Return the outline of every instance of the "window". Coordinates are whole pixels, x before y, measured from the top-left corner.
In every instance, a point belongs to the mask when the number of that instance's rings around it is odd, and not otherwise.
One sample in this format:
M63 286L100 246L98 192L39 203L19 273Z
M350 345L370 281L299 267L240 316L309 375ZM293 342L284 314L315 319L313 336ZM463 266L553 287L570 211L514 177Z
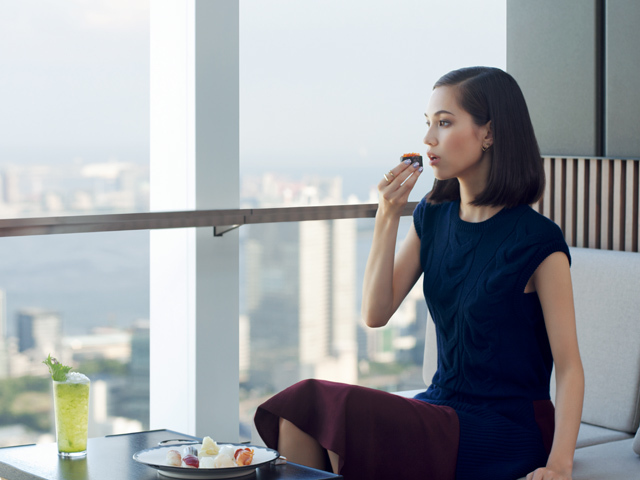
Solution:
M505 2L467 3L463 17L458 5L418 1L393 4L377 2L297 1L187 2L70 2L62 6L44 0L37 6L16 4L3 6L2 27L9 40L0 47L0 57L7 73L0 80L3 109L0 122L8 140L0 145L2 218L220 208L337 204L376 201L375 185L403 152L422 151L423 112L431 85L444 72L467 64L505 65ZM304 375L335 377L339 361L349 365L349 378L380 389L411 388L419 379L420 313L413 298L390 327L366 333L359 325L361 277L373 223L371 218L244 227L214 240L210 229L88 234L7 239L4 272L6 313L3 331L16 338L20 323L36 345L34 330L70 328L73 312L60 309L56 292L76 266L98 282L110 278L136 282L135 287L109 297L109 306L78 314L84 328L62 336L91 336L91 326L103 328L99 347L86 338L78 358L90 359L96 348L132 352L127 374L138 375L150 370L150 428L174 428L171 416L185 433L216 435L218 431L232 432L236 425L220 427L205 407L222 398L218 412L237 408L238 395L229 381L237 372L242 386L240 408L249 413L257 394L268 394ZM296 349L288 366L269 388L254 385L259 342L268 340L267 334L256 336L254 324L274 297L283 300L271 308L298 312L297 324L322 312L322 344ZM231 65L220 85L196 83L195 43L202 41L215 47ZM196 148L216 146L208 134L232 125L237 114L239 132L226 135L240 152L211 157L195 166ZM239 98L239 107L227 117L210 108L211 95L227 89ZM30 282L49 281L51 288L18 304L14 291L21 275ZM239 45L222 41L211 31L233 36L233 22L215 26L216 8L239 20ZM221 384L207 369L209 340L214 339L215 359L231 363ZM292 240L289 270L270 264L282 239ZM161 394L166 367L180 381L176 396L166 402ZM236 194L200 199L194 191L217 193L239 180ZM427 171L411 200L417 200L429 189L432 178ZM56 259L54 274L41 275L57 248L68 251ZM196 22L207 22L206 39L194 38ZM0 375L10 375L4 366L11 344L0 351ZM136 306L146 294L151 304L148 315ZM106 362L100 368L117 376L119 364ZM164 359L168 338L179 355ZM211 119L219 122L209 133L197 130ZM324 289L322 302L308 300L316 289ZM183 171L176 175L169 169L186 158ZM305 329L291 330L290 336L304 340ZM194 319L194 310L212 312L210 316ZM148 251L130 254L135 243ZM238 340L232 349L219 338ZM164 248L177 254L169 263ZM111 317L105 314L117 305L120 310ZM193 271L205 272L194 284ZM302 282L291 285L292 271ZM81 260L88 249L95 259ZM405 220L399 236L403 236L410 219ZM73 298L76 308L87 298ZM178 112L171 123L163 116ZM240 77L232 79L236 61ZM166 308L154 301L163 295ZM100 271L98 258L109 265ZM111 389L96 382L96 389Z
M265 2L255 0L240 2L240 146L241 204L244 208L377 202L377 184L404 152L424 152L424 112L432 84L447 71L464 66L481 64L506 67L506 2L466 3L462 16L460 3L422 1L394 2L287 1ZM240 419L246 433L257 405L276 392L301 379L311 377L351 382L386 390L417 389L423 387L422 366L427 309L419 282L386 328L372 330L364 326L359 314L363 275L373 233L373 219L347 221L304 222L291 224L248 225L241 230L240 332L247 332L248 341L241 340ZM416 202L431 188L433 177L428 167L409 199ZM409 217L402 219L397 244L402 241L411 221ZM331 255L337 251L343 256L338 264ZM307 323L307 312L312 312L313 321Z
M37 1L8 3L2 6L0 58L4 70L0 78L0 126L3 133L0 145L0 218L39 217L149 211L149 0L70 2ZM143 231L0 238L0 445L52 440L50 381L42 361L50 353L93 378L91 436L139 430L149 426L149 232Z

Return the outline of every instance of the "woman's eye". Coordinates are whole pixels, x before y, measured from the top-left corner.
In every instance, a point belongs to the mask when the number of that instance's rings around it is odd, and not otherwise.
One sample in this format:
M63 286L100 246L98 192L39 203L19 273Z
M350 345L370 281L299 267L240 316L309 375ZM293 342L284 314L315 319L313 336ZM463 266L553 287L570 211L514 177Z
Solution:
M450 122L446 120L440 120L439 122L439 126L446 126L450 125Z

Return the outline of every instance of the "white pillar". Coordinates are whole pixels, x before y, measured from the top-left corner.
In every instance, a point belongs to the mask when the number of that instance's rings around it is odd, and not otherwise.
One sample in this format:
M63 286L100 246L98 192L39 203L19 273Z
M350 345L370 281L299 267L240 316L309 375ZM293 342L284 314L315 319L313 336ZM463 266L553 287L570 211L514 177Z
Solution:
M239 123L238 2L234 0L154 0L151 4L151 79L150 86L151 122L151 207L152 211L239 208ZM214 237L212 227L193 229L151 231L150 313L151 319L150 425L152 429L165 428L200 436L209 435L219 441L237 441L239 437L238 298L238 232L230 232L221 237Z

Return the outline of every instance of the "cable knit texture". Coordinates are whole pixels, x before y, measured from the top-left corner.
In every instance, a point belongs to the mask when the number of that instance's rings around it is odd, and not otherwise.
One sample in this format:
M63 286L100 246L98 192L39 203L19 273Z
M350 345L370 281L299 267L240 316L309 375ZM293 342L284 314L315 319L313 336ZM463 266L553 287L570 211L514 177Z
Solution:
M459 201L430 206L423 198L414 212L414 224L421 241L420 257L424 275L424 291L430 313L436 326L438 353L438 367L428 391L418 395L417 399L454 408L459 416L461 432L457 466L457 478L517 478L546 462L553 430L553 410L549 400L549 383L553 362L541 307L536 293L524 293L526 284L538 266L552 253L562 251L570 259L568 247L558 226L526 205L502 210L488 220L480 223L468 223L459 218Z

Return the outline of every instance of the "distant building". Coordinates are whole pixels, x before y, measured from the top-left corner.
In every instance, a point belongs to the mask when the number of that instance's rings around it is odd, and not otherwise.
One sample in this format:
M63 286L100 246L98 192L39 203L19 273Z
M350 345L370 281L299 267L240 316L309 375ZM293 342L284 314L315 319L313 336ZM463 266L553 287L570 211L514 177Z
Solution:
M4 340L7 336L7 319L6 298L6 292L2 289L0 289L0 339Z
M150 420L149 411L149 401L150 389L149 385L150 369L150 322L141 320L134 323L131 341L131 359L129 373L130 389L126 401L128 408L124 417L137 420L144 428L148 429Z
M93 329L91 334L74 336L65 336L62 342L64 347L64 351L70 353L74 364L78 364L85 361L96 360L116 360L124 363L128 363L132 355L132 332L125 330L101 327Z
M8 341L4 338L0 338L0 379L7 378L10 374L10 355Z
M245 246L246 278L246 299L248 323L241 331L249 337L248 374L241 372L249 387L257 387L277 391L303 378L322 378L351 383L357 382L356 245L357 236L356 219L329 221L311 221L273 224L253 225L249 228ZM288 205L341 204L342 179L314 177L295 182L272 175L265 175L252 184L250 191L256 205L263 207L284 201Z
M355 277L355 246L356 226L353 220L290 223L252 226L247 241L247 301L250 326L250 385L279 390L303 378L324 378L346 382L355 382L357 377L356 306Z
M60 315L56 312L40 309L32 308L18 311L17 316L18 346L18 352L24 352L31 349L36 349L44 353L50 353L54 354L61 348L62 332L62 323Z
M0 379L5 378L9 376L9 362L10 358L8 341L7 336L6 307L6 294L4 290L0 289Z

